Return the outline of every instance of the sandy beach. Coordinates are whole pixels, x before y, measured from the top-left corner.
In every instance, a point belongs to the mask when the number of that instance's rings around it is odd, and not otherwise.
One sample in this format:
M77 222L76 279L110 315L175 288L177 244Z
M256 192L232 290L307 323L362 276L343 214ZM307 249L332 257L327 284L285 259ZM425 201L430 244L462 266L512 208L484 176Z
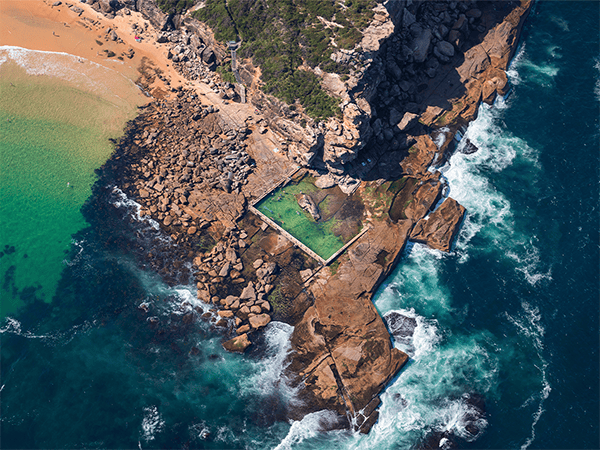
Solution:
M68 53L96 63L120 73L135 83L140 77L139 69L143 61L161 70L164 78L170 82L170 86L175 88L187 83L170 65L166 56L167 52L163 45L156 43L156 33L150 24L137 12L119 15L110 20L83 3L77 3L77 7L85 10L80 16L63 3L59 6L52 6L53 2L41 0L0 0L0 14L2 26L0 30L0 45L22 47L26 49ZM170 91L163 81L156 77L149 89L154 96L168 96ZM113 29L119 38L115 41L111 40L106 34ZM135 24L144 31L136 33L131 27ZM138 42L135 38L137 34L142 38ZM133 49L133 58L128 56Z

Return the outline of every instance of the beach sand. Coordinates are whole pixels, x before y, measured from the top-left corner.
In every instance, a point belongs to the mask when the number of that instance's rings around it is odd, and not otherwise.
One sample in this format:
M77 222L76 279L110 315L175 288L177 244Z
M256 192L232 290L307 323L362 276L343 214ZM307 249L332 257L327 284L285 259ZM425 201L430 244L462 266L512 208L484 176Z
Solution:
M169 80L170 86L176 88L187 83L173 68L166 56L167 50L164 44L156 44L156 33L148 21L144 20L140 13L132 12L128 15L117 16L110 20L94 10L88 4L78 3L74 5L84 10L80 16L64 4L53 8L51 1L37 0L0 0L0 45L21 47L26 49L68 53L96 63L119 73L138 84L143 61L145 68L149 65L161 71L165 79ZM152 95L159 98L172 95L168 86L156 76L148 88ZM141 43L135 40L136 34L132 27L133 23L145 29ZM105 38L110 29L114 30L122 42L115 41ZM132 48L135 55L129 59L126 55ZM116 56L108 57L109 52L113 52Z

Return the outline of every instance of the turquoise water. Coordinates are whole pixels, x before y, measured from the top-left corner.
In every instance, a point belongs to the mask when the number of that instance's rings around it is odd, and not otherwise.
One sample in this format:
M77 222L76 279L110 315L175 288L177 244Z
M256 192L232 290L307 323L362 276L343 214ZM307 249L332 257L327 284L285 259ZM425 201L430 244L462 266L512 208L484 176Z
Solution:
M118 136L126 119L133 113L134 105L115 104L54 77L35 76L29 75L15 64L6 63L1 66L2 77L0 81L0 248L3 252L0 262L0 273L2 277L1 317L14 312L35 298L50 301L56 288L63 266L65 255L71 246L71 236L87 224L79 209L91 194L91 187L95 180L94 170L108 158L112 151L108 138Z
M34 302L2 322L1 430L2 448L169 448L392 449L417 448L426 436L450 431L462 448L599 448L598 251L598 204L600 64L597 2L538 2L525 27L522 46L509 72L514 91L491 109L484 106L466 134L480 149L472 155L456 154L443 169L451 194L469 211L452 253L444 254L411 244L395 272L385 281L374 303L383 315L397 310L416 319L413 338L394 337L394 345L410 353L411 361L383 394L379 421L367 437L345 431L321 432L331 414L319 412L289 423L285 417L296 396L282 377L291 326L270 323L263 340L244 356L224 353L218 333L208 322L183 320L192 307L206 308L194 299L192 286L169 287L141 267L142 254L160 247L161 237L151 222L138 218L135 205L110 185L115 181L107 171L82 209L88 225L71 237L78 243L67 255L52 303ZM475 436L467 428L467 417L475 414L473 398L485 404L485 415L478 418ZM146 302L148 313L137 307Z

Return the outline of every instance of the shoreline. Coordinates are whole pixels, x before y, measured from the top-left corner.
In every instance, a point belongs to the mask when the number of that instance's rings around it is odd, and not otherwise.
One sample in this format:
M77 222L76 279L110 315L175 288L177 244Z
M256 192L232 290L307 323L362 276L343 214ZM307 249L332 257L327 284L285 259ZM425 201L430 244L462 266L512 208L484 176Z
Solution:
M417 127L413 145L398 154L404 185L395 185L388 179L360 180L350 193L363 201L368 224L374 227L339 257L339 266L318 268L280 235L246 212L248 200L264 194L293 164L283 156L273 157L278 138L264 124L252 112L254 106L212 101L212 89L196 99L197 90L177 89L177 95L148 105L134 123L141 128L123 137L119 145L133 163L126 177L130 177L123 188L144 207L143 212L157 220L189 259L194 260L199 298L215 306L210 317L202 317L225 329L231 339L223 344L228 349L242 352L251 344L250 337L270 321L277 303L273 295L277 286L292 290L282 295L286 306L294 310L286 317L295 328L292 338L293 353L288 371L298 385L303 385L304 407L292 413L291 417L300 417L307 412L327 408L339 413L339 425L367 432L377 420L378 395L407 361L408 356L392 347L386 326L370 301L377 288L395 267L408 240L427 243L433 247L448 251L465 213L464 208L448 197L432 214L444 188L439 173L429 173L428 169L448 157L455 131L450 131L443 146L438 149L427 131L445 125L455 129L475 117L479 103L505 88L500 75L491 80L467 66L459 85L467 92L456 98L470 101L465 107L458 99L448 111L423 101L426 108L417 124L413 116L405 126ZM430 98L442 95L436 90L446 78L446 69L424 89ZM390 222L376 204L378 198L392 208L397 201L397 218ZM499 57L492 71L506 63L507 38L503 48L500 40ZM217 244L205 252L193 252L208 236ZM379 162L384 156L372 147L366 148L364 159L372 152ZM290 261L300 261L291 274L285 270ZM190 142L188 136L199 135L201 142ZM517 36L524 21L518 16ZM314 174L324 176L319 166ZM205 83L193 86L208 89ZM232 160L243 162L232 167Z

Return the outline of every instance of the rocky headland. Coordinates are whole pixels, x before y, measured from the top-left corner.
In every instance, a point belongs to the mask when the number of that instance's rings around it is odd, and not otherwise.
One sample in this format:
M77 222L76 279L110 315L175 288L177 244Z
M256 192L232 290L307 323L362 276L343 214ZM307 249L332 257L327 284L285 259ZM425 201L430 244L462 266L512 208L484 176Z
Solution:
M189 15L162 13L151 0L87 1L88 5L109 17L132 11L144 15L157 31L152 35L172 65L190 84L172 86L169 79L148 64L141 69L141 82L151 94L156 77L164 83L152 102L129 125L104 170L112 171L118 187L142 206L141 213L157 221L171 241L172 259L147 255L152 267L170 281L175 266L181 274L189 261L200 299L210 306L208 313L190 309L186 320L208 320L224 335L224 348L243 353L270 320L284 321L294 326L287 372L292 384L300 387L301 404L287 414L294 418L325 408L338 412L340 425L367 433L378 418L379 394L405 364L409 356L392 346L388 329L372 303L373 294L396 265L408 240L419 241L442 251L450 251L466 210L446 194L444 179L436 168L445 162L456 146L455 134L475 118L481 101L490 103L508 90L506 71L531 2L500 2L388 1L377 5L372 23L364 30L360 46L332 54L332 58L353 62L353 69L345 81L338 75L316 71L324 88L340 102L340 115L319 123L260 90L260 70L249 61L237 61L243 86L222 80L215 70L231 57L225 45L217 41L209 28ZM309 194L299 199L315 221L320 220L319 205L325 195L342 208L344 197L353 203L344 219L368 228L331 265L321 265L248 208L299 168L324 193L318 198ZM469 151L477 151L472 144L464 146Z

